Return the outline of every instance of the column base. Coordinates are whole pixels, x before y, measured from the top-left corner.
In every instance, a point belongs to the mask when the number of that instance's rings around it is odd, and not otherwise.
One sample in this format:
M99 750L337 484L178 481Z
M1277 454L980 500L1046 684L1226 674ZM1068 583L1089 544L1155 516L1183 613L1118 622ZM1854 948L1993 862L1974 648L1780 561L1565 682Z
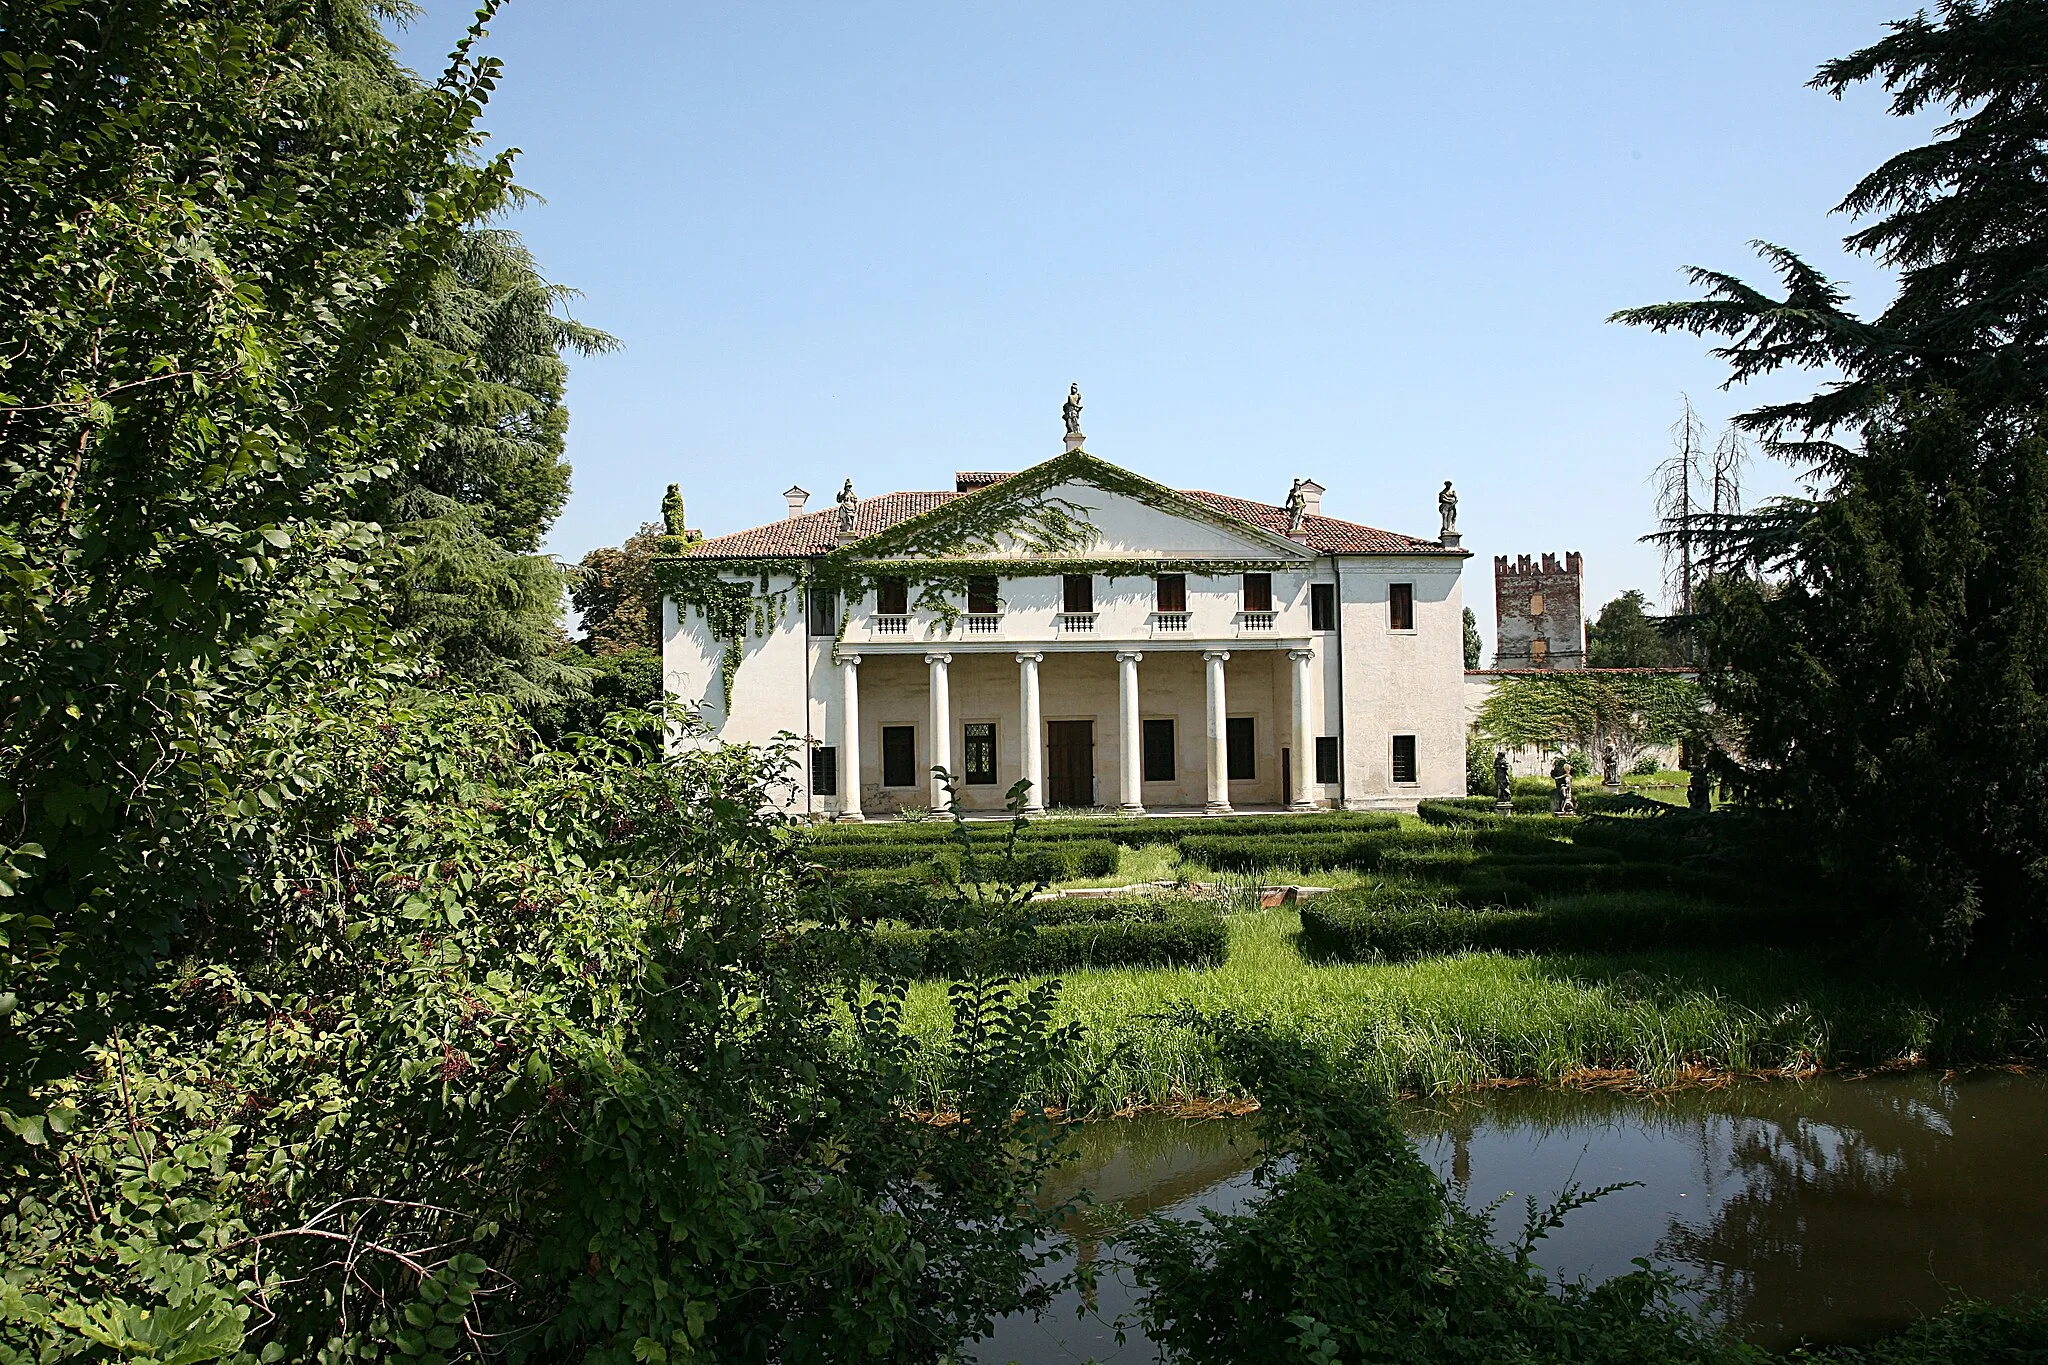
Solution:
M1227 802L1210 802L1205 805L1203 813L1214 815L1228 815L1234 813L1231 805Z
M865 816L859 811L843 812L835 818L835 823L865 823Z
M1145 812L1145 808L1138 804L1121 804L1118 809L1120 815L1129 816L1142 816Z
M1290 803L1289 811L1300 813L1315 812L1318 808L1313 800Z

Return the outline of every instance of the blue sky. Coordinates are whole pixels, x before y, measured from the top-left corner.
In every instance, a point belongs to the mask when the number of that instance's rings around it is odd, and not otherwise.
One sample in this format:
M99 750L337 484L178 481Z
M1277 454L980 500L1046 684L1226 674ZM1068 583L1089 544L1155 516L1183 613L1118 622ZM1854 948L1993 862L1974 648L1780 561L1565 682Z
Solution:
M1329 515L1434 535L1436 487L1456 480L1470 561L1465 593L1490 633L1492 554L1582 550L1590 604L1658 581L1648 478L1686 391L1709 421L1813 383L1806 377L1729 394L1704 342L1605 324L1614 308L1685 296L1685 264L1757 272L1746 242L1761 237L1800 249L1874 309L1891 292L1887 276L1839 251L1846 222L1827 213L1858 176L1929 131L1888 117L1876 90L1837 101L1803 86L1819 62L1874 40L1900 1L1504 4L890 3L863 5L511 0L485 44L508 68L487 120L500 146L519 147L518 178L546 200L514 216L551 278L584 291L576 315L621 337L623 352L576 362L570 392L575 492L548 545L569 561L655 517L664 484L682 484L693 525L715 534L776 519L792 481L826 501L848 475L862 493L949 486L954 469L1016 469L1060 451L1059 401L1079 381L1091 451L1163 482L1278 502L1297 474L1324 483ZM469 18L467 7L432 2L400 38L407 61L430 74ZM1789 472L1764 466L1751 479L1759 493L1791 489Z

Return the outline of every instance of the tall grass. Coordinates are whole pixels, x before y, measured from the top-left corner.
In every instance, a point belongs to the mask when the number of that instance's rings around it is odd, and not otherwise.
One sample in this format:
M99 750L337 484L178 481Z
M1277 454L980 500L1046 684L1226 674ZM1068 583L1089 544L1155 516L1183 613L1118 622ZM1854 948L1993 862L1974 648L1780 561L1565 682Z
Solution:
M1078 971L1065 976L1060 1012L1086 1028L1078 1053L1041 1078L1038 1098L1081 1113L1104 1113L1138 1105L1232 1096L1206 1043L1163 1016L1183 1006L1267 1019L1302 1037L1385 1092L1444 1092L1505 1078L1555 1082L1589 1069L1628 1069L1649 1080L1675 1081L1693 1067L1742 1072L1913 1061L1961 1062L2022 1056L2048 1059L2048 1015L2039 988L1949 978L1882 980L1801 955L1769 950L1520 957L1475 952L1394 965L1313 965L1297 951L1299 917L1291 908L1231 915L1229 959L1220 967L1197 971L1137 968ZM911 1028L935 1041L947 1025L943 985L914 987L907 1005ZM946 1078L927 1062L918 1080L924 1100L942 1106Z

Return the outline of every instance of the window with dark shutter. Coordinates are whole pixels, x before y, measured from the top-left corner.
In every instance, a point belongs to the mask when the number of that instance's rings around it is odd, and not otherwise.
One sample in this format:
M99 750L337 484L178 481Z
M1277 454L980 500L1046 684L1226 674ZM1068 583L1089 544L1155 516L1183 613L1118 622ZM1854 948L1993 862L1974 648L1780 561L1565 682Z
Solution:
M967 586L968 612L975 615L994 615L1000 612L997 577L992 576L977 576L968 578Z
M884 578L877 581L876 598L876 613L880 615L908 615L907 580L902 578Z
M1185 574L1162 574L1155 578L1155 610L1160 613L1183 613L1188 611Z
M1335 784L1341 781L1340 770L1340 750L1338 736L1326 736L1315 739L1315 781L1320 784Z
M1256 779L1256 753L1255 722L1253 717L1231 717L1226 720L1227 780L1236 781Z
M1175 754L1175 725L1173 719L1145 719L1142 723L1142 746L1143 780L1147 782L1168 782L1176 779Z
M886 787L912 787L917 786L915 726L884 726L881 730L882 752L882 785Z
M1316 632L1336 630L1336 600L1334 584L1318 583L1310 585L1311 627Z
M965 783L972 785L994 785L997 781L995 724L991 722L974 722L963 725L963 766Z
M1405 631L1414 629L1413 585L1406 583L1389 584L1388 594L1389 628L1393 630Z
M837 761L836 746L818 746L811 749L811 791L814 796L837 796Z
M1272 610L1272 582L1270 573L1245 573L1242 580L1242 600L1241 609L1246 612L1268 612Z
M1392 781L1397 784L1411 784L1419 781L1417 759L1416 735L1394 735L1392 739Z
M808 633L812 636L836 636L838 628L838 597L835 591L811 586L807 593L808 619Z
M1090 614L1094 613L1093 590L1093 578L1089 575L1063 575L1063 611L1068 614Z

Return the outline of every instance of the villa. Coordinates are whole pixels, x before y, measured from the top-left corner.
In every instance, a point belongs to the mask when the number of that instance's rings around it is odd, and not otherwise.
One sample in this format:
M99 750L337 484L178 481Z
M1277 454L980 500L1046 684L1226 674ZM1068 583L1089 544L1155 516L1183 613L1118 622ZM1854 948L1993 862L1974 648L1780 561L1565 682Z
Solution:
M963 811L999 812L1013 783L1027 781L1026 807L1114 807L1123 812L1413 808L1420 799L1464 795L1466 743L1460 549L1453 493L1445 486L1442 533L1429 540L1322 516L1322 486L1297 478L1281 504L1161 486L1083 451L1074 402L1066 452L1019 473L956 473L952 489L857 497L849 480L832 509L808 512L805 490L788 490L788 516L766 525L708 539L674 536L662 572L664 685L697 712L713 740L766 743L794 734L809 751L793 802L797 813L850 821L948 802L934 767L950 774Z

